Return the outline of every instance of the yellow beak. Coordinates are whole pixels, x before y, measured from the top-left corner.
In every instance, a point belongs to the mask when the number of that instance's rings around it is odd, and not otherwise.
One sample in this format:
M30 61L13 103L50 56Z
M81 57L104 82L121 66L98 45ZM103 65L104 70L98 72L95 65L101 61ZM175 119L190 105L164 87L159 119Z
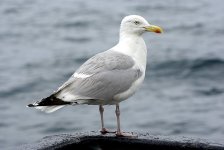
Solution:
M161 27L153 25L148 26L144 27L146 30L146 31L158 33L162 33L163 31L163 29Z

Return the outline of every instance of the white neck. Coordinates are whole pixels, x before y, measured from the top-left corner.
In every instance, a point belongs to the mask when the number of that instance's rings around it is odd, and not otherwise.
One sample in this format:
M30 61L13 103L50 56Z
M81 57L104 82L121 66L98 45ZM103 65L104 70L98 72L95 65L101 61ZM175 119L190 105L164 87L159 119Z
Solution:
M141 68L145 71L147 60L147 49L144 41L141 35L131 34L126 34L121 32L119 42L112 50L128 55L132 57Z

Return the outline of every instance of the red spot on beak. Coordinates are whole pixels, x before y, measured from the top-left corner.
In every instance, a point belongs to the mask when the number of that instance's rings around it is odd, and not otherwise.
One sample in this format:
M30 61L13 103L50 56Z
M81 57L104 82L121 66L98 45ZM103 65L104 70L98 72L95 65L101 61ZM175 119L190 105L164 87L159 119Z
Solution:
M155 33L162 33L161 30L157 29L156 31L155 29Z

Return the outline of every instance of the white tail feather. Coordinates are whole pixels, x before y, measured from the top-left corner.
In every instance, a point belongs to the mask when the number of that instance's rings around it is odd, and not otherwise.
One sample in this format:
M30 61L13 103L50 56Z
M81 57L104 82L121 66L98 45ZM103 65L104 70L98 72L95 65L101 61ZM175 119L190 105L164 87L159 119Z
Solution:
M58 106L36 106L35 108L45 112L47 113L51 113L65 106L66 105L62 105Z

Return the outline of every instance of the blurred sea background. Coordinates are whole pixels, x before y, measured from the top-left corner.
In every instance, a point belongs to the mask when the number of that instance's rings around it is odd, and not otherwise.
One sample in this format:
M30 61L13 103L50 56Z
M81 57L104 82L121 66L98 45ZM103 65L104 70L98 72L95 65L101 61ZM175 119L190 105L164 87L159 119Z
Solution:
M121 103L121 126L124 131L131 131L148 132L153 135L183 136L207 139L217 142L224 142L224 0L190 0L186 1L174 0L140 0L115 0L111 1L95 0L90 1L74 0L1 0L0 5L0 145L1 149L34 142L48 135L86 131L99 130L100 126L100 118L97 106L86 106L66 107L51 114L46 114L37 110L24 107L28 104L49 95L71 76L82 63L95 54L111 48L118 42L119 26L122 19L125 15L135 14L143 16L152 24L158 25L164 28L164 34L145 33L144 38L148 48L148 63L145 81L140 90L128 100ZM116 129L114 106L105 106L105 123L107 128Z

